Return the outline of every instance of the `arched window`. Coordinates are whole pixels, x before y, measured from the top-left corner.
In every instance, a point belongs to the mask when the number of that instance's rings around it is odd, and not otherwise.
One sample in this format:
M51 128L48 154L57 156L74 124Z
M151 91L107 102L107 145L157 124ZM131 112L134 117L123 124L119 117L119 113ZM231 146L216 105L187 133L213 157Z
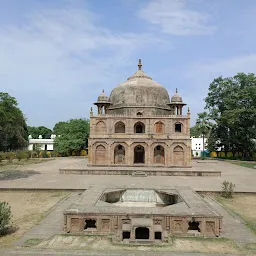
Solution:
M138 112L137 115L138 116L143 116L142 112Z
M135 165L137 163L144 164L145 162L145 151L143 146L139 145L135 147L134 150L134 161Z
M182 124L180 123L175 123L175 132L180 132L181 134L182 130Z
M105 122L101 121L99 121L96 125L96 133L101 134L107 133L106 132L106 126Z
M164 164L165 162L165 157L164 153L165 155L164 148L160 145L159 145L155 147L154 150L154 164Z
M125 164L125 148L121 145L117 145L114 150L114 163L117 164Z
M155 123L155 133L158 134L163 134L164 132L164 124L162 122L158 121L159 122Z
M174 148L173 155L173 164L176 166L184 166L184 151L182 147L181 146L177 146Z
M106 150L104 146L103 145L99 145L96 147L95 158L95 163L100 165L102 164L106 164Z
M120 121L116 123L115 126L115 133L125 133L125 124L122 122Z
M145 133L145 125L141 122L137 122L134 126L134 133Z

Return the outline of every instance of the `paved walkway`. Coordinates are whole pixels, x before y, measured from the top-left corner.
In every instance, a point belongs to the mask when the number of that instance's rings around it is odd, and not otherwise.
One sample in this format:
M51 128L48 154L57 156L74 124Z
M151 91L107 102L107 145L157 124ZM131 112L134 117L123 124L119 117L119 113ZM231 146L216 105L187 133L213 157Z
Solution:
M28 170L32 170L41 174L34 174L29 177L9 180L0 180L0 188L13 189L85 189L92 185L100 185L111 186L117 184L121 186L126 185L140 185L142 188L154 185L162 186L185 185L190 187L197 191L221 191L221 183L225 180L233 182L236 186L235 191L240 192L256 192L256 169L245 168L222 161L208 161L204 163L200 163L193 161L192 165L195 170L218 170L222 171L222 177L208 177L176 176L158 176L138 177L114 175L85 175L59 174L59 169L74 165L79 166L87 166L87 159L83 158L56 158L58 159L43 163L26 166L22 166L18 169L22 171Z

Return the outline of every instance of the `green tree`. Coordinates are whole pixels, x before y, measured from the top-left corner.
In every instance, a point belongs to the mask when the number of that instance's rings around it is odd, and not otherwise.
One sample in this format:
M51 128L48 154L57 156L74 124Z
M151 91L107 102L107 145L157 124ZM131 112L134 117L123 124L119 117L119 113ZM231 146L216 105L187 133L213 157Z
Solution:
M55 125L54 130L55 131L56 131L57 136L55 140L55 150L60 153L64 155L70 155L73 151L78 152L87 147L88 144L89 130L90 129L89 120L85 119L72 119L67 122L61 122L57 124Z
M53 129L53 133L57 135L61 135L66 133L67 123L68 122L64 122L63 121L56 123Z
M202 136L200 135L202 135L200 130L199 130L197 125L194 125L194 126L190 128L190 136L193 137L198 138Z
M220 145L224 150L226 154L229 150L235 152L239 151L243 152L244 157L252 156L253 151L255 150L256 126L256 78L254 74L249 74L239 73L233 77L226 78L218 77L210 84L208 95L205 100L206 101L206 105L211 117L216 122L216 127L215 134L220 143Z
M35 127L33 126L28 126L28 133L33 137L31 138L37 139L41 134L44 139L49 139L52 133L52 130L44 126Z
M7 93L0 92L0 151L6 151L24 149L27 145L28 133L27 128L26 121L21 110L18 108L18 104L15 98L11 96Z
M203 141L203 156L204 158L205 144L205 137L208 137L209 134L212 126L212 123L208 120L210 120L210 117L209 117L207 112L201 112L203 113L198 113L198 117L196 121L196 125L198 130L202 135Z

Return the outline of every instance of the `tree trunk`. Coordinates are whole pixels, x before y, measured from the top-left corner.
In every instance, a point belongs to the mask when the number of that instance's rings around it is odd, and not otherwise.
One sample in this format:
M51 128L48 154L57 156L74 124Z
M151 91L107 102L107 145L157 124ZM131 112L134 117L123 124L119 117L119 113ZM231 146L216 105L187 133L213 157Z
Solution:
M204 133L203 135L203 159L204 157Z

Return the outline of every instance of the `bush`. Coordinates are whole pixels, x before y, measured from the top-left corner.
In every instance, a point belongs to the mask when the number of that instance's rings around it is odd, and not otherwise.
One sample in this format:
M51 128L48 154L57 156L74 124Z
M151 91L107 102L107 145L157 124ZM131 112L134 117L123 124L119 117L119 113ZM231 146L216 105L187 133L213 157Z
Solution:
M13 152L7 152L6 155L6 159L10 160L9 161L9 162L13 162L11 161L16 158L16 154Z
M6 159L6 154L4 152L0 152L0 163L4 160Z
M32 156L32 152L30 150L26 150L28 151L25 151L26 155L26 159L29 160Z
M82 151L81 149L80 156L87 156L87 151L83 149Z
M57 157L58 155L59 154L55 151L52 151L51 154L52 157Z
M9 204L6 202L0 202L0 233L1 235L5 233L10 227L10 223L12 215L11 214L11 210Z
M34 151L31 153L31 157L34 158L38 158L38 153L35 151Z
M48 158L48 156L47 151L42 151L39 153L39 157L44 158Z
M221 195L226 198L233 198L234 190L235 186L236 185L231 182L229 182L225 180L224 182L223 180L222 187L222 191Z
M27 157L27 152L25 151L21 151L17 152L17 157L18 161L23 160L21 159L26 159Z
M51 158L52 157L51 152L47 151L46 154L47 154L47 158Z

